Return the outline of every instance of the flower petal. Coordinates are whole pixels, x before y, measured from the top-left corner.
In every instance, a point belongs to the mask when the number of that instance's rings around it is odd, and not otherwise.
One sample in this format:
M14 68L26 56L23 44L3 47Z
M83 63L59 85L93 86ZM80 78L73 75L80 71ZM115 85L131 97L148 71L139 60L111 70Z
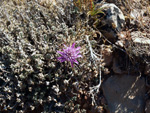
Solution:
M83 56L81 55L77 55L78 58Z
M71 47L72 48L76 47L75 46L75 43L73 43Z
M58 61L63 62L67 60L63 57L58 57L57 60L60 60Z
M77 47L76 49L77 50L75 51L80 50L81 47Z
M64 47L66 47L66 48L68 47L64 44L63 43Z
M75 60L73 61L77 64L79 64L77 60Z
M61 51L58 51L56 52L62 55L65 53Z
M58 53L62 56L57 58L60 62L62 62L66 61L70 62L72 67L73 67L74 63L79 64L77 60L76 59L80 57L81 57L83 56L79 54L80 52L80 48L82 47L79 47L75 48L75 43L72 44L72 45L68 47L64 44L65 49L64 47L63 51L57 51L57 53Z
M71 62L71 66L73 67L73 62Z

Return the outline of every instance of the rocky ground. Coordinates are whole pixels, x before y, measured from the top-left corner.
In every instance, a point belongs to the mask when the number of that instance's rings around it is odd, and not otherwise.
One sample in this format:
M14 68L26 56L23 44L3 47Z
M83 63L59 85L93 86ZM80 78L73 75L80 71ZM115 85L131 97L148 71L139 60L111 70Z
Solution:
M67 0L51 0L53 1L45 0L2 0L0 3L0 112L3 113L150 113L150 0L104 0L94 1L95 5L91 5L87 0L80 0L80 3L75 0L71 1ZM79 63L74 65L73 69L69 62L59 62L57 58L60 56L57 52L62 50L65 44L68 46L75 42L77 48L79 45L82 57L77 59Z

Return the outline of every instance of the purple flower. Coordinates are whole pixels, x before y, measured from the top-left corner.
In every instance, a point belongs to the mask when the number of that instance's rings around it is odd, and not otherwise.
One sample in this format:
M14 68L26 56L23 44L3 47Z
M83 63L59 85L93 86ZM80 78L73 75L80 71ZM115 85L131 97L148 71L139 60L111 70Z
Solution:
M78 63L78 61L76 59L80 57L82 57L82 55L80 55L80 48L82 47L79 47L75 48L75 43L73 43L72 46L68 47L65 45L64 44L65 48L65 49L62 50L64 51L57 51L57 53L58 53L62 56L57 58L60 62L68 61L71 62L71 66L73 67L73 63L79 64Z

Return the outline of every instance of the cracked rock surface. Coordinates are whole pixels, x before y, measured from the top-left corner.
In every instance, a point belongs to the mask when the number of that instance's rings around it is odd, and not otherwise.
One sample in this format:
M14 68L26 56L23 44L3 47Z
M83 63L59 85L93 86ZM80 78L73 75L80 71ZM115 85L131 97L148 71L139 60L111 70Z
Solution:
M138 76L130 75L114 75L112 76L106 80L102 86L103 91L105 96L108 103L108 108L110 112L111 113L143 113L144 111L145 100L144 100L146 88L145 90L145 79Z

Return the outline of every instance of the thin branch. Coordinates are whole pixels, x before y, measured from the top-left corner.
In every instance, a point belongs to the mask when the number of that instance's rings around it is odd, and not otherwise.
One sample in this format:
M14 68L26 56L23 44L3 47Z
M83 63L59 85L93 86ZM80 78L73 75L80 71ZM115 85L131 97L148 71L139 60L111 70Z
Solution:
M94 61L98 60L100 62L101 57L102 59L102 52L101 50L101 54L100 56L99 54L100 58L95 55L98 54L95 52L94 51L92 48L91 44L89 40L89 36L86 35L86 37L88 44L91 56L91 57L93 60L96 67L98 68L99 72L99 84L95 86L88 88L90 89L89 93L93 96L91 97L92 99L92 104L93 102L96 106L97 105L94 97L95 96L94 92L98 93L101 85L101 63L100 66L98 66L96 66L100 64L98 64L96 65L96 62ZM95 54L95 53L96 53L96 54Z

